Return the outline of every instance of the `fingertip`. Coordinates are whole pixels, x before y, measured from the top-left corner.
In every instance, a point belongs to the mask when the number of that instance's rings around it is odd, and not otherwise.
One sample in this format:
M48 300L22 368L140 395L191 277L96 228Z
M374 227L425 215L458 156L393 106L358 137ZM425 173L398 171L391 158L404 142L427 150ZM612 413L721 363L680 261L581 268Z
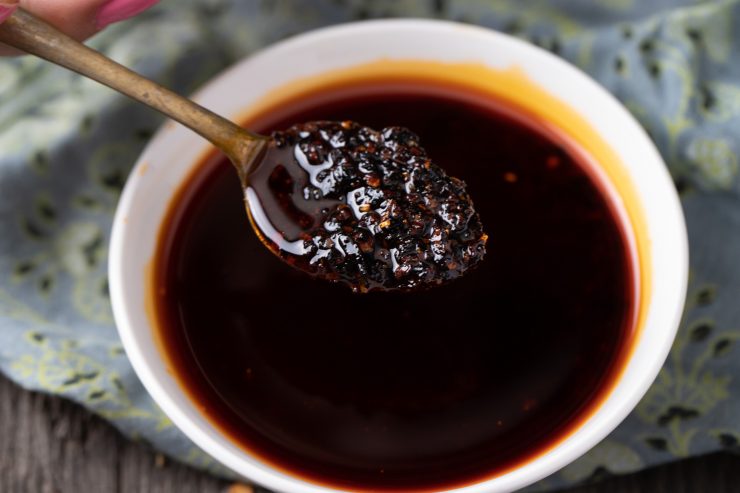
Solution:
M0 1L0 23L4 21L13 14L17 7L17 1L14 2L10 1Z
M66 34L78 40L83 41L108 25L134 16L156 4L159 0L0 0L0 23L8 17L19 7L44 20ZM19 54L15 50L0 44L0 55Z
M84 40L96 33L99 29L96 23L96 17L101 8L106 4L107 0L20 0L20 7L51 24L66 34L80 41Z
M113 23L121 21L137 15L157 3L160 0L111 0L102 6L96 17L96 25L99 30Z

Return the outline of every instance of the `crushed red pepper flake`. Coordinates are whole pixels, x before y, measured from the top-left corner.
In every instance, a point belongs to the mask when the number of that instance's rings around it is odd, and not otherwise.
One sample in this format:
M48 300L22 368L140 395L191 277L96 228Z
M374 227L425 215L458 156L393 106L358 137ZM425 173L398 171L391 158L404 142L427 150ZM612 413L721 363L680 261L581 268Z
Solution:
M409 290L434 286L456 279L479 264L485 255L486 234L463 181L448 175L428 157L415 134L402 127L390 127L377 131L350 121L342 122L311 122L273 133L273 147L293 151L291 155L303 155L312 169L306 171L316 178L304 189L302 196L307 200L337 200L337 206L325 210L319 221L302 236L304 254L300 255L283 251L277 252L293 265L321 278L347 283L355 292L398 289Z

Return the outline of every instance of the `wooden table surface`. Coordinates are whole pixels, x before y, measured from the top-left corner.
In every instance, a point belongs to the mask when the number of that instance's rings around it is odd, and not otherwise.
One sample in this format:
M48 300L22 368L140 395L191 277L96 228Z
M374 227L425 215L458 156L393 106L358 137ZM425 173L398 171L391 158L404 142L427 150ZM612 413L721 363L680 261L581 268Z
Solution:
M24 391L0 375L0 493L123 493L134 492L157 493L214 493L218 492L245 493L250 488L238 488L182 465L166 460L146 445L127 441L107 423L74 404L59 398ZM716 454L710 456L662 466L631 475L607 479L597 484L569 489L567 493L721 493L740 492L740 455Z

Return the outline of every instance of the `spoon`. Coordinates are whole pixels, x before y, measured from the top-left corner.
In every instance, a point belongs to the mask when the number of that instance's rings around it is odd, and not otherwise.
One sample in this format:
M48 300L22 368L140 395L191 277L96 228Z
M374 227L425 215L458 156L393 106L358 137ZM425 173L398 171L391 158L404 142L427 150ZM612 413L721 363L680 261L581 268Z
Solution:
M0 27L0 41L88 77L157 110L201 135L224 153L234 165L241 182L250 223L264 245L289 264L315 277L347 284L355 293L376 290L410 290L439 285L457 278L483 260L487 237L463 182L448 175L428 158L416 135L404 128L392 127L377 131L352 122L308 122L265 136L256 134L145 78L66 35L26 11L18 9Z

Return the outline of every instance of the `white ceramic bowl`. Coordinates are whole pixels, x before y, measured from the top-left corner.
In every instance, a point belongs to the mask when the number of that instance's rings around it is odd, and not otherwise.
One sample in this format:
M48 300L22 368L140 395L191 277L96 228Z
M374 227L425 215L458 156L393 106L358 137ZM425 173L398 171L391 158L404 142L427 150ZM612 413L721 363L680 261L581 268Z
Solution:
M491 70L517 74L551 96L550 106L562 103L595 132L588 140L602 140L605 148L611 149L620 169L603 170L607 180L622 198L622 213L630 216L636 240L640 245L644 303L638 336L618 381L593 413L559 443L528 462L489 480L450 491L472 493L513 491L548 475L569 463L599 442L627 416L654 380L671 346L682 312L687 280L687 240L681 208L663 161L639 125L615 99L581 72L546 52L505 35L475 27L439 21L393 20L350 24L301 35L268 48L233 67L207 85L195 98L214 111L236 119L276 94L273 89L328 72L383 60L416 60L448 63L472 63ZM141 157L126 186L115 217L110 254L110 286L115 317L126 352L147 390L170 418L190 439L220 462L249 479L274 490L291 493L324 493L335 491L277 471L239 448L207 421L169 372L154 340L154 330L147 314L147 269L154 255L157 235L172 196L210 146L188 130L170 123L160 130ZM451 73L456 73L455 65L449 65Z

